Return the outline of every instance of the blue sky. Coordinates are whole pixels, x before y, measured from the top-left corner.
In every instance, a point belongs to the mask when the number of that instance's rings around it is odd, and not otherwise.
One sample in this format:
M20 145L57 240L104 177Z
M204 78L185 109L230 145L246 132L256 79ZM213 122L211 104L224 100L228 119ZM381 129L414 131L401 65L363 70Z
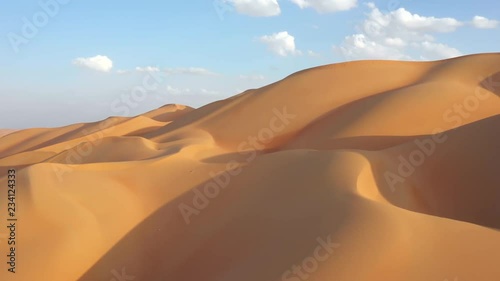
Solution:
M250 88L260 87L276 81L302 69L325 64L362 59L433 60L475 53L497 52L500 45L500 3L490 0L462 1L443 0L439 1L391 0L365 2L354 0L251 0L127 1L27 0L23 1L1 1L0 8L1 25L0 56L0 128L54 127L72 123L96 121L111 116L133 116L169 103L178 103L196 107L231 96Z

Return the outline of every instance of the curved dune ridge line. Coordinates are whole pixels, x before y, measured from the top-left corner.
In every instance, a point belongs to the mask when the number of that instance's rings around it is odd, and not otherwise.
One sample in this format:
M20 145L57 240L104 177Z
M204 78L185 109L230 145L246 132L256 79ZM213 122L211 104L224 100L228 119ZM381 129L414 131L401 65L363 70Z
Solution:
M195 109L180 105L168 105L136 117L112 117L102 121L49 129L31 129L14 132L0 138L0 206L6 206L7 169L16 169L17 194L16 275L1 269L0 280L106 280L204 280L208 281L389 280L497 280L500 276L500 84L500 53L468 56L433 62L361 61L329 65L301 71L273 84ZM0 237L0 253L9 253L5 235ZM6 212L1 208L0 221L6 222Z
M17 130L11 129L0 129L0 137L6 136L7 135L16 131Z

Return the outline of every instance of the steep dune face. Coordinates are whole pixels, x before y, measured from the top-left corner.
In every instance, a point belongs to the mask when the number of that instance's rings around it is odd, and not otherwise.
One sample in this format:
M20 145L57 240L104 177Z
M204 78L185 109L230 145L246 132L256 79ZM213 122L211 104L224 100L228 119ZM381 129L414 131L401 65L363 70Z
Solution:
M296 280L497 280L500 274L497 262L500 257L500 175L500 54L484 54L434 62L363 61L331 65L301 71L273 84L197 109L176 105L169 105L133 118L110 118L101 122L71 125L63 128L22 130L0 138L0 189L7 195L8 169L16 169L17 194L16 275L0 270L1 280L216 280L221 281ZM7 243L1 242L0 253L8 253ZM0 206L7 206L7 198L0 195ZM7 221L6 212L0 212L0 220Z
M500 229L500 222L498 218L500 207L498 203L500 196L500 175L497 171L500 157L500 116L496 115L442 134L439 139L427 136L417 138L413 141L385 150L384 156L389 156L391 160L377 166L379 178L379 189L387 193L385 197L398 206L415 211L474 223L494 228Z

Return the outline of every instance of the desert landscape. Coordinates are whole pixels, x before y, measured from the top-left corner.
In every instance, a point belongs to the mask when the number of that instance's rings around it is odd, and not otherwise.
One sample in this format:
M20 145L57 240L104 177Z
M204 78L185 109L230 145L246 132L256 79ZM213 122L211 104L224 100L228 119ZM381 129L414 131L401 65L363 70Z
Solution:
M15 131L16 130L8 129L0 129L0 137L7 135Z
M171 104L135 117L113 117L94 123L81 123L63 127L26 129L8 133L0 138L0 221L7 221L7 189L10 171L15 169L16 233L16 275L0 270L0 280L103 281L141 280L270 281L326 280L349 281L397 280L420 281L483 281L500 280L500 236L500 52L428 62L366 60L327 65L301 71L275 83L197 108ZM0 243L0 253L10 253L9 244ZM10 238L3 227L3 238Z

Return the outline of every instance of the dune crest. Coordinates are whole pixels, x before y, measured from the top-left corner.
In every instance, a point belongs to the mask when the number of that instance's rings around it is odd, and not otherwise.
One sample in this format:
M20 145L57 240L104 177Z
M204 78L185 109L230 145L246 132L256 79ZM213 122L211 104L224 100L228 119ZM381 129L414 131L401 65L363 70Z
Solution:
M0 137L5 136L16 131L17 130L11 129L0 129Z
M276 281L431 280L497 280L500 275L500 172L500 52L431 62L361 61L329 65L301 71L273 84L195 109L180 105L168 105L135 117L111 117L103 121L48 129L30 129L4 135L0 139L0 206L6 206L7 170L16 169L18 220L17 274L0 271L0 280L49 280L53 281L138 280ZM1 242L0 253L8 252L7 243ZM0 220L7 221L6 212L1 211Z

